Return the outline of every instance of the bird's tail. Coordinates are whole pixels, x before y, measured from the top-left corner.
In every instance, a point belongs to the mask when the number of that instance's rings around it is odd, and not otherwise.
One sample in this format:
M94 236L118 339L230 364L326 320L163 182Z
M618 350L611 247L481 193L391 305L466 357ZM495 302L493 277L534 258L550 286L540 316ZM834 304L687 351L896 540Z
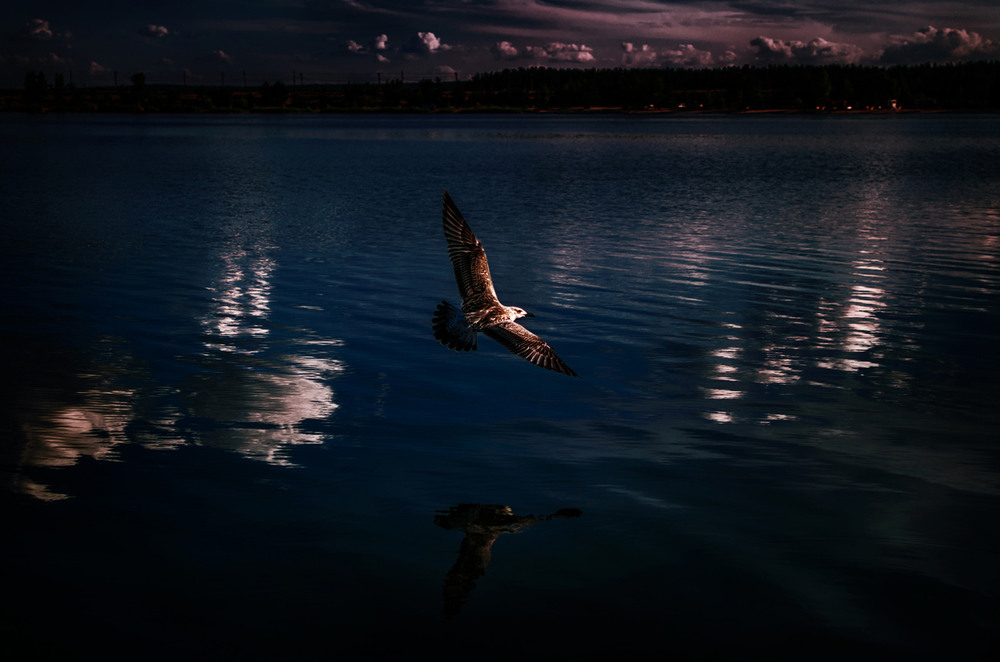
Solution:
M477 333L468 326L463 312L446 301L442 301L436 308L433 319L434 337L443 344L457 351L477 350Z

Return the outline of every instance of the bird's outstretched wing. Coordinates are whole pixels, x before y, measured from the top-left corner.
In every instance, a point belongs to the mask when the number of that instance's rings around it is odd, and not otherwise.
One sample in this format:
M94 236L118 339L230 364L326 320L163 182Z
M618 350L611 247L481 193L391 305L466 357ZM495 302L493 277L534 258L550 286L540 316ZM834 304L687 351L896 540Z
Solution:
M491 302L497 302L497 297L492 282L484 249L446 190L443 195L443 227L448 246L448 250L463 303L478 300L483 300L478 307L482 307Z
M512 352L534 364L550 370L571 376L578 376L554 351L544 340L516 322L505 322L483 329L482 332L502 345Z

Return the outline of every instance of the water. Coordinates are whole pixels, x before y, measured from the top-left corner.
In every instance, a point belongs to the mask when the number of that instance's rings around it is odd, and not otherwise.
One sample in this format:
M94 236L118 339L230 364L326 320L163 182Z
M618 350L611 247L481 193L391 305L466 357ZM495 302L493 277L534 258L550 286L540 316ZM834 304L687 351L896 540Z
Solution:
M24 117L0 115L0 272L2 281L4 517L4 645L24 659L79 655L320 659L364 655L548 659L908 656L984 660L999 640L1000 458L996 439L1000 269L1000 120L994 117L111 117ZM440 227L440 191L448 189L484 244L501 300L537 314L527 322L583 379L542 371L482 337L478 353L453 353L434 341L428 325L437 302L458 299Z

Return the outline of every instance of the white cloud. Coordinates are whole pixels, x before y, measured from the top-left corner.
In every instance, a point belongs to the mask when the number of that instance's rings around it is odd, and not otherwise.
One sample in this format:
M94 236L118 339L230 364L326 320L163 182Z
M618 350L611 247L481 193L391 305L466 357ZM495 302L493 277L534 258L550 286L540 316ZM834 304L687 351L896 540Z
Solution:
M687 67L698 67L702 68L712 66L713 62L712 52L698 49L691 44L681 44L676 49L667 51L662 54L662 62L670 66Z
M804 59L811 62L820 63L828 63L853 64L862 59L864 52L862 48L854 44L846 43L831 42L821 38L815 38L809 42L797 52L799 59Z
M223 62L227 64L231 64L234 62L234 58L230 55L221 50L214 50L213 55L216 60Z
M750 45L756 49L756 57L760 59L792 59L793 57L791 42L787 42L766 37L760 36L750 41Z
M662 51L655 51L647 43L637 47L631 42L622 42L622 63L626 66L646 67L651 66L690 67L711 67L713 63L713 56L710 51L698 49L693 44L680 44L674 49L669 49Z
M96 61L91 61L89 64L89 74L96 74L105 73L110 70L100 64Z
M502 41L496 43L490 50L498 59L509 60L519 58L519 52L517 48L512 45L510 41Z
M864 52L860 47L853 44L831 42L818 37L806 42L796 40L788 41L760 36L750 41L753 52L753 58L758 61L771 63L818 64L847 64L856 63L862 59Z
M384 63L389 62L388 58L380 53L388 50L388 38L386 34L380 34L370 40L367 45L363 45L353 40L346 41L346 48L348 52L361 55L374 55L376 61Z
M622 64L626 66L635 66L640 67L654 65L658 57L658 53L651 48L648 44L643 44L637 48L632 42L624 42L621 44L622 50Z
M896 36L892 39L893 43L884 50L881 56L881 62L889 64L903 64L981 59L995 57L1000 51L1000 42L988 39L975 32L951 28L939 29L929 25L910 36Z
M570 44L559 42L551 42L543 47L526 46L524 50L526 55L535 59L552 61L586 63L594 61L593 49L582 44Z
M406 50L411 53L428 54L432 54L444 51L450 50L452 47L444 42L432 32L418 32L416 36L412 38Z
M551 42L544 46L526 46L519 48L508 41L500 41L490 48L490 52L498 59L505 60L521 59L538 61L586 63L595 61L592 48L582 44L572 44L560 42Z
M729 66L735 64L738 58L738 54L732 50L726 50L720 55L716 58L717 64Z

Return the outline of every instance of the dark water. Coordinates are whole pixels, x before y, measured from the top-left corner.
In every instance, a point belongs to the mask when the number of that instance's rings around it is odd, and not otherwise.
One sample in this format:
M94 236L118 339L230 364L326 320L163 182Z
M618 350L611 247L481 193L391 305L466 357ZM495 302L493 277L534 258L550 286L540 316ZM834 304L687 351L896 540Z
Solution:
M990 117L739 118L273 117L1 117L0 256L3 379L2 410L4 646L17 659L71 659L84 650L107 658L342 659L427 656L437 659L860 659L991 659L1000 637L1000 451L997 437L1000 352L1000 119ZM529 323L583 379L545 372L483 338L478 353L454 354L432 339L429 318L439 299L458 300L440 226L440 192L447 187L487 249L500 298L537 314Z

